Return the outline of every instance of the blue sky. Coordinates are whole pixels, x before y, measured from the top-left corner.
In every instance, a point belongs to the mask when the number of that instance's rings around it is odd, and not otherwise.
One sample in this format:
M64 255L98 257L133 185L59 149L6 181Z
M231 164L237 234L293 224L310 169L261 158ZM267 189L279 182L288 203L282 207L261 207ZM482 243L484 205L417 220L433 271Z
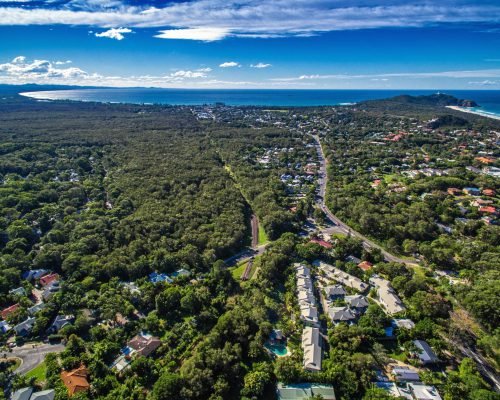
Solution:
M149 86L187 88L318 88L359 89L363 88L426 89L500 89L500 0L442 0L438 1L366 0L201 0L179 1L155 0L0 0L0 83L41 83L112 86Z

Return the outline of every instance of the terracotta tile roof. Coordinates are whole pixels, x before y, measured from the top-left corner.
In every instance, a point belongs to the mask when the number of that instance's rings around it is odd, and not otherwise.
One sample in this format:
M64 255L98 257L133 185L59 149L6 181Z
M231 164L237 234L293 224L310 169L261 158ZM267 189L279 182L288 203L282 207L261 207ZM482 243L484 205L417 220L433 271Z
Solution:
M373 264L367 261L362 261L362 262L358 264L358 267L363 270L366 271L370 270L373 266Z
M495 159L491 157L477 157L474 159L484 164L489 164L495 162Z
M76 393L88 390L90 385L87 379L88 375L88 370L83 364L80 367L74 370L70 371L65 371L61 372L61 378L65 386L67 387L69 395L70 397Z
M310 242L313 243L319 244L321 246L325 248L330 249L334 246L333 245L323 240L317 239L311 239Z
M59 276L59 275L55 273L51 273L40 278L40 284L43 286L45 286L56 280L58 280Z
M20 306L18 303L11 306L4 309L5 310L0 311L0 314L3 319L5 319L11 314L17 310Z

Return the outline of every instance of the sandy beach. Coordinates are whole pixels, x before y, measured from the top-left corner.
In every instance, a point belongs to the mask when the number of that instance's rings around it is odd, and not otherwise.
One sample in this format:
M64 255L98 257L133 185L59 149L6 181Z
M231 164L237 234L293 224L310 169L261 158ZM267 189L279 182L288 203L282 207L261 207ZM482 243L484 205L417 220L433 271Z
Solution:
M454 106L446 106L446 108L449 108L458 111L474 114L488 118L499 120L500 120L500 116L486 113L469 109L464 107Z

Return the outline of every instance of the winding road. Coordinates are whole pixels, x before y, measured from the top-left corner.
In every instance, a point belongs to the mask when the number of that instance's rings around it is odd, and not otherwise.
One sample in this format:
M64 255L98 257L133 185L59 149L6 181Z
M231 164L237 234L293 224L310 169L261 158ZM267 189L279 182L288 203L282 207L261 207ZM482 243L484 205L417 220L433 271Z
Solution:
M401 258L392 254L360 233L354 230L334 215L325 203L326 189L328 178L326 164L326 160L319 136L315 135L311 135L314 139L316 143L316 149L318 154L318 158L320 162L319 194L317 200L317 204L325 214L337 227L343 233L359 238L363 243L363 247L368 250L376 248L380 250L387 262L396 262L414 266L418 264L417 260Z
M316 147L321 165L320 170L321 177L318 205L331 221L336 224L340 231L358 238L363 241L363 245L366 249L377 248L381 251L387 261L392 262L396 262L405 264L409 266L417 266L417 260L409 260L398 257L390 253L358 232L355 231L333 214L325 204L325 200L327 177L326 160L320 139L317 135L310 135L316 140ZM492 385L496 392L500 392L500 381L497 372L485 358L474 348L455 342L450 343L465 356L474 360L480 372Z
M21 359L22 363L15 371L16 374L24 374L35 368L37 366L44 361L46 355L50 353L58 353L64 350L64 345L60 344L52 344L40 343L34 344L30 343L22 346L13 348L12 351L6 351L0 352L0 359L4 357L9 358L15 357Z

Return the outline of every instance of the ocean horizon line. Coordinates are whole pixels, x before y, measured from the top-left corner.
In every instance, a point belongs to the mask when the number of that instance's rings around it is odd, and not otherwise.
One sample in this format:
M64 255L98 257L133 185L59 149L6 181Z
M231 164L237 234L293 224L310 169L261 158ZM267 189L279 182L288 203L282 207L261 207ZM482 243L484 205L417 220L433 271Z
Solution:
M23 91L19 95L39 100L54 101L58 100L67 101L93 102L115 104L163 105L182 106L211 105L220 103L229 106L282 107L314 107L351 105L365 101L385 99L401 95L426 95L438 93L449 94L461 99L474 100L481 106L481 111L476 114L485 116L490 115L500 116L500 90L457 90L435 89L249 89L204 89L140 88L83 88L78 89Z

